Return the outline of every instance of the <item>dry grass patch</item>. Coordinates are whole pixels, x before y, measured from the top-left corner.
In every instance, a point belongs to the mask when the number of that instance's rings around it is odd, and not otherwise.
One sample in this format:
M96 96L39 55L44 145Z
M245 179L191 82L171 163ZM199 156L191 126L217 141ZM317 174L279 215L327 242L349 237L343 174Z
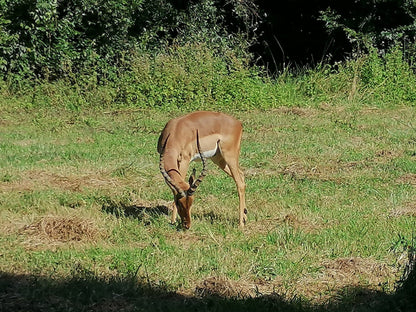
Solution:
M311 179L321 181L331 181L337 183L341 183L356 175L359 168L366 165L363 161L354 161L344 162L339 160L337 155L333 155L330 157L326 158L324 162L316 159L303 159L296 156L282 154L278 154L274 158L276 169L273 173L275 175L281 174L282 175L287 176L294 180Z
M297 281L294 292L318 303L323 303L335 298L338 293L342 293L346 289L366 289L375 291L382 290L383 286L397 278L397 269L390 267L386 264L377 262L371 259L359 258L341 258L333 260L327 260L322 263L322 270L318 275L312 274L306 276Z
M398 208L391 211L390 213L390 217L398 217L405 216L416 217L416 202L409 202L407 203L406 203L402 206Z
M400 177L396 180L398 183L414 185L416 185L416 174L410 173L408 174L406 174Z
M31 170L23 173L19 181L5 182L0 183L0 192L23 191L27 191L47 189L61 189L79 193L84 188L106 189L120 186L120 184L116 178L112 178L102 174L92 173L80 175L68 175L60 174L43 170Z
M316 109L310 108L304 107L306 108L298 107L281 107L279 108L271 111L273 112L274 111L280 114L288 114L295 115L301 117L306 117L311 118L309 117L314 117L320 112Z
M203 237L198 236L194 233L187 231L189 232L172 232L167 235L167 239L174 244L180 246L180 248L184 249L188 249L195 246L195 245L200 243L204 241Z
M20 231L20 233L26 235L27 239L24 243L27 249L34 249L47 246L48 247L55 247L64 243L75 242L94 242L104 237L105 235L96 225L94 221L76 216L68 216L64 217L60 216L44 216L30 224L23 227Z
M321 230L325 227L323 223L315 220L308 220L299 218L298 216L292 213L288 213L283 215L279 217L269 219L265 219L258 221L249 221L244 228L244 232L247 234L251 234L255 235L262 234L267 234L274 230L278 227L285 225L304 232L307 233L315 233Z
M387 163L394 159L401 157L403 154L404 153L400 151L386 150L379 150L375 155L375 162L382 163Z
M280 224L282 224L282 222L281 218L272 218L268 219L264 219L257 221L253 220L249 220L249 222L244 226L243 230L246 235L252 235L267 234L273 230Z
M274 281L267 282L263 280L253 281L249 282L244 280L236 281L231 280L224 277L208 277L196 285L194 292L194 296L201 297L214 296L224 298L234 298L241 299L258 297L264 295L268 295L276 293L276 290L282 288L282 282L277 279Z
M248 283L244 282L233 281L222 277L210 277L200 282L196 287L194 292L198 297L212 296L216 296L224 298L244 298L251 297L251 291L250 287Z
M300 219L294 214L288 214L286 215L280 219L281 223L285 224L292 227L297 230L301 230L305 232L306 233L314 233L324 228L323 224L319 223L318 221L314 221L302 219Z

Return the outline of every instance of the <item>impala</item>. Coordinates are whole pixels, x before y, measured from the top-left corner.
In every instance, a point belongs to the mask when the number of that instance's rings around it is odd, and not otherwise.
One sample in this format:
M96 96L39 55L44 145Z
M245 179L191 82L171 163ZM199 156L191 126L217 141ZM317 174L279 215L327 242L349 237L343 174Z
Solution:
M239 158L242 133L242 126L241 122L232 117L222 113L198 111L170 120L162 131L158 141L158 152L160 156L159 168L166 182L173 192L174 198L172 217L172 223L176 223L177 211L184 227L189 230L191 223L191 208L194 198L194 193L206 174L206 159L209 158L230 176L234 179L237 187L239 199L239 225L243 227L247 220L247 212L245 204L245 184L243 172L239 169ZM187 183L185 180L189 165L193 160L202 160L203 167L199 177L195 179L195 168Z

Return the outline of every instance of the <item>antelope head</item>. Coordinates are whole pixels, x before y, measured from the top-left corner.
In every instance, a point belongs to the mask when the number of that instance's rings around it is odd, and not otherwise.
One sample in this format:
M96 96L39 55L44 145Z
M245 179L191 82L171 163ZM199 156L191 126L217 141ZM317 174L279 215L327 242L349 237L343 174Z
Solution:
M170 186L173 191L174 195L174 203L181 219L182 224L185 229L189 229L191 225L191 208L194 198L194 194L198 186L199 186L206 174L206 160L201 151L198 132L197 133L197 144L198 152L200 156L203 166L202 170L197 179L196 176L196 171L194 168L189 178L188 183L182 180L174 179L167 173L170 171L175 171L180 177L180 173L175 168L169 169L167 172L164 165L165 150L166 144L169 138L169 135L166 139L163 145L162 150L160 154L160 161L159 168L164 178L166 183Z

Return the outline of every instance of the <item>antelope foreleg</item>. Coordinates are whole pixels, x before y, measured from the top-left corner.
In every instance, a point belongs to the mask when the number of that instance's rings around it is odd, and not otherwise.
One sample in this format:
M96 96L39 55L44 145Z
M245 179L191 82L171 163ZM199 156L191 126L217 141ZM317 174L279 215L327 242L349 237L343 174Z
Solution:
M238 190L239 200L239 223L240 227L242 227L246 224L247 220L247 210L245 204L245 186L241 187L242 186L237 186Z
M244 226L247 221L247 211L245 201L245 186L246 188L243 172L238 168L230 168L231 170L232 176L236 184L239 198L239 223L240 227L244 227Z
M175 224L176 223L177 215L177 208L175 202L173 202L172 205L172 209L171 224Z

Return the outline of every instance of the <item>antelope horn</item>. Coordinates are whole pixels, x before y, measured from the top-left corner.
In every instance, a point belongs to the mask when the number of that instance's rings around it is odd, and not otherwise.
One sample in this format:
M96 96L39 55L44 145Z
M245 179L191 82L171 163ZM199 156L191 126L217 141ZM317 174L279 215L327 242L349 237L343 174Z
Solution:
M206 160L201 151L201 149L199 139L199 134L197 129L197 146L199 154L200 155L203 166L202 170L199 176L193 183L190 187L187 192L187 195L190 196L195 192L198 186L199 186L203 179L206 175L207 172L206 167Z
M166 182L170 184L183 198L184 196L185 198L186 194L172 179L168 174L165 169L164 166L164 153L168 138L169 138L170 134L169 134L166 139L163 145L160 155L160 160L159 167L160 171L164 178Z

